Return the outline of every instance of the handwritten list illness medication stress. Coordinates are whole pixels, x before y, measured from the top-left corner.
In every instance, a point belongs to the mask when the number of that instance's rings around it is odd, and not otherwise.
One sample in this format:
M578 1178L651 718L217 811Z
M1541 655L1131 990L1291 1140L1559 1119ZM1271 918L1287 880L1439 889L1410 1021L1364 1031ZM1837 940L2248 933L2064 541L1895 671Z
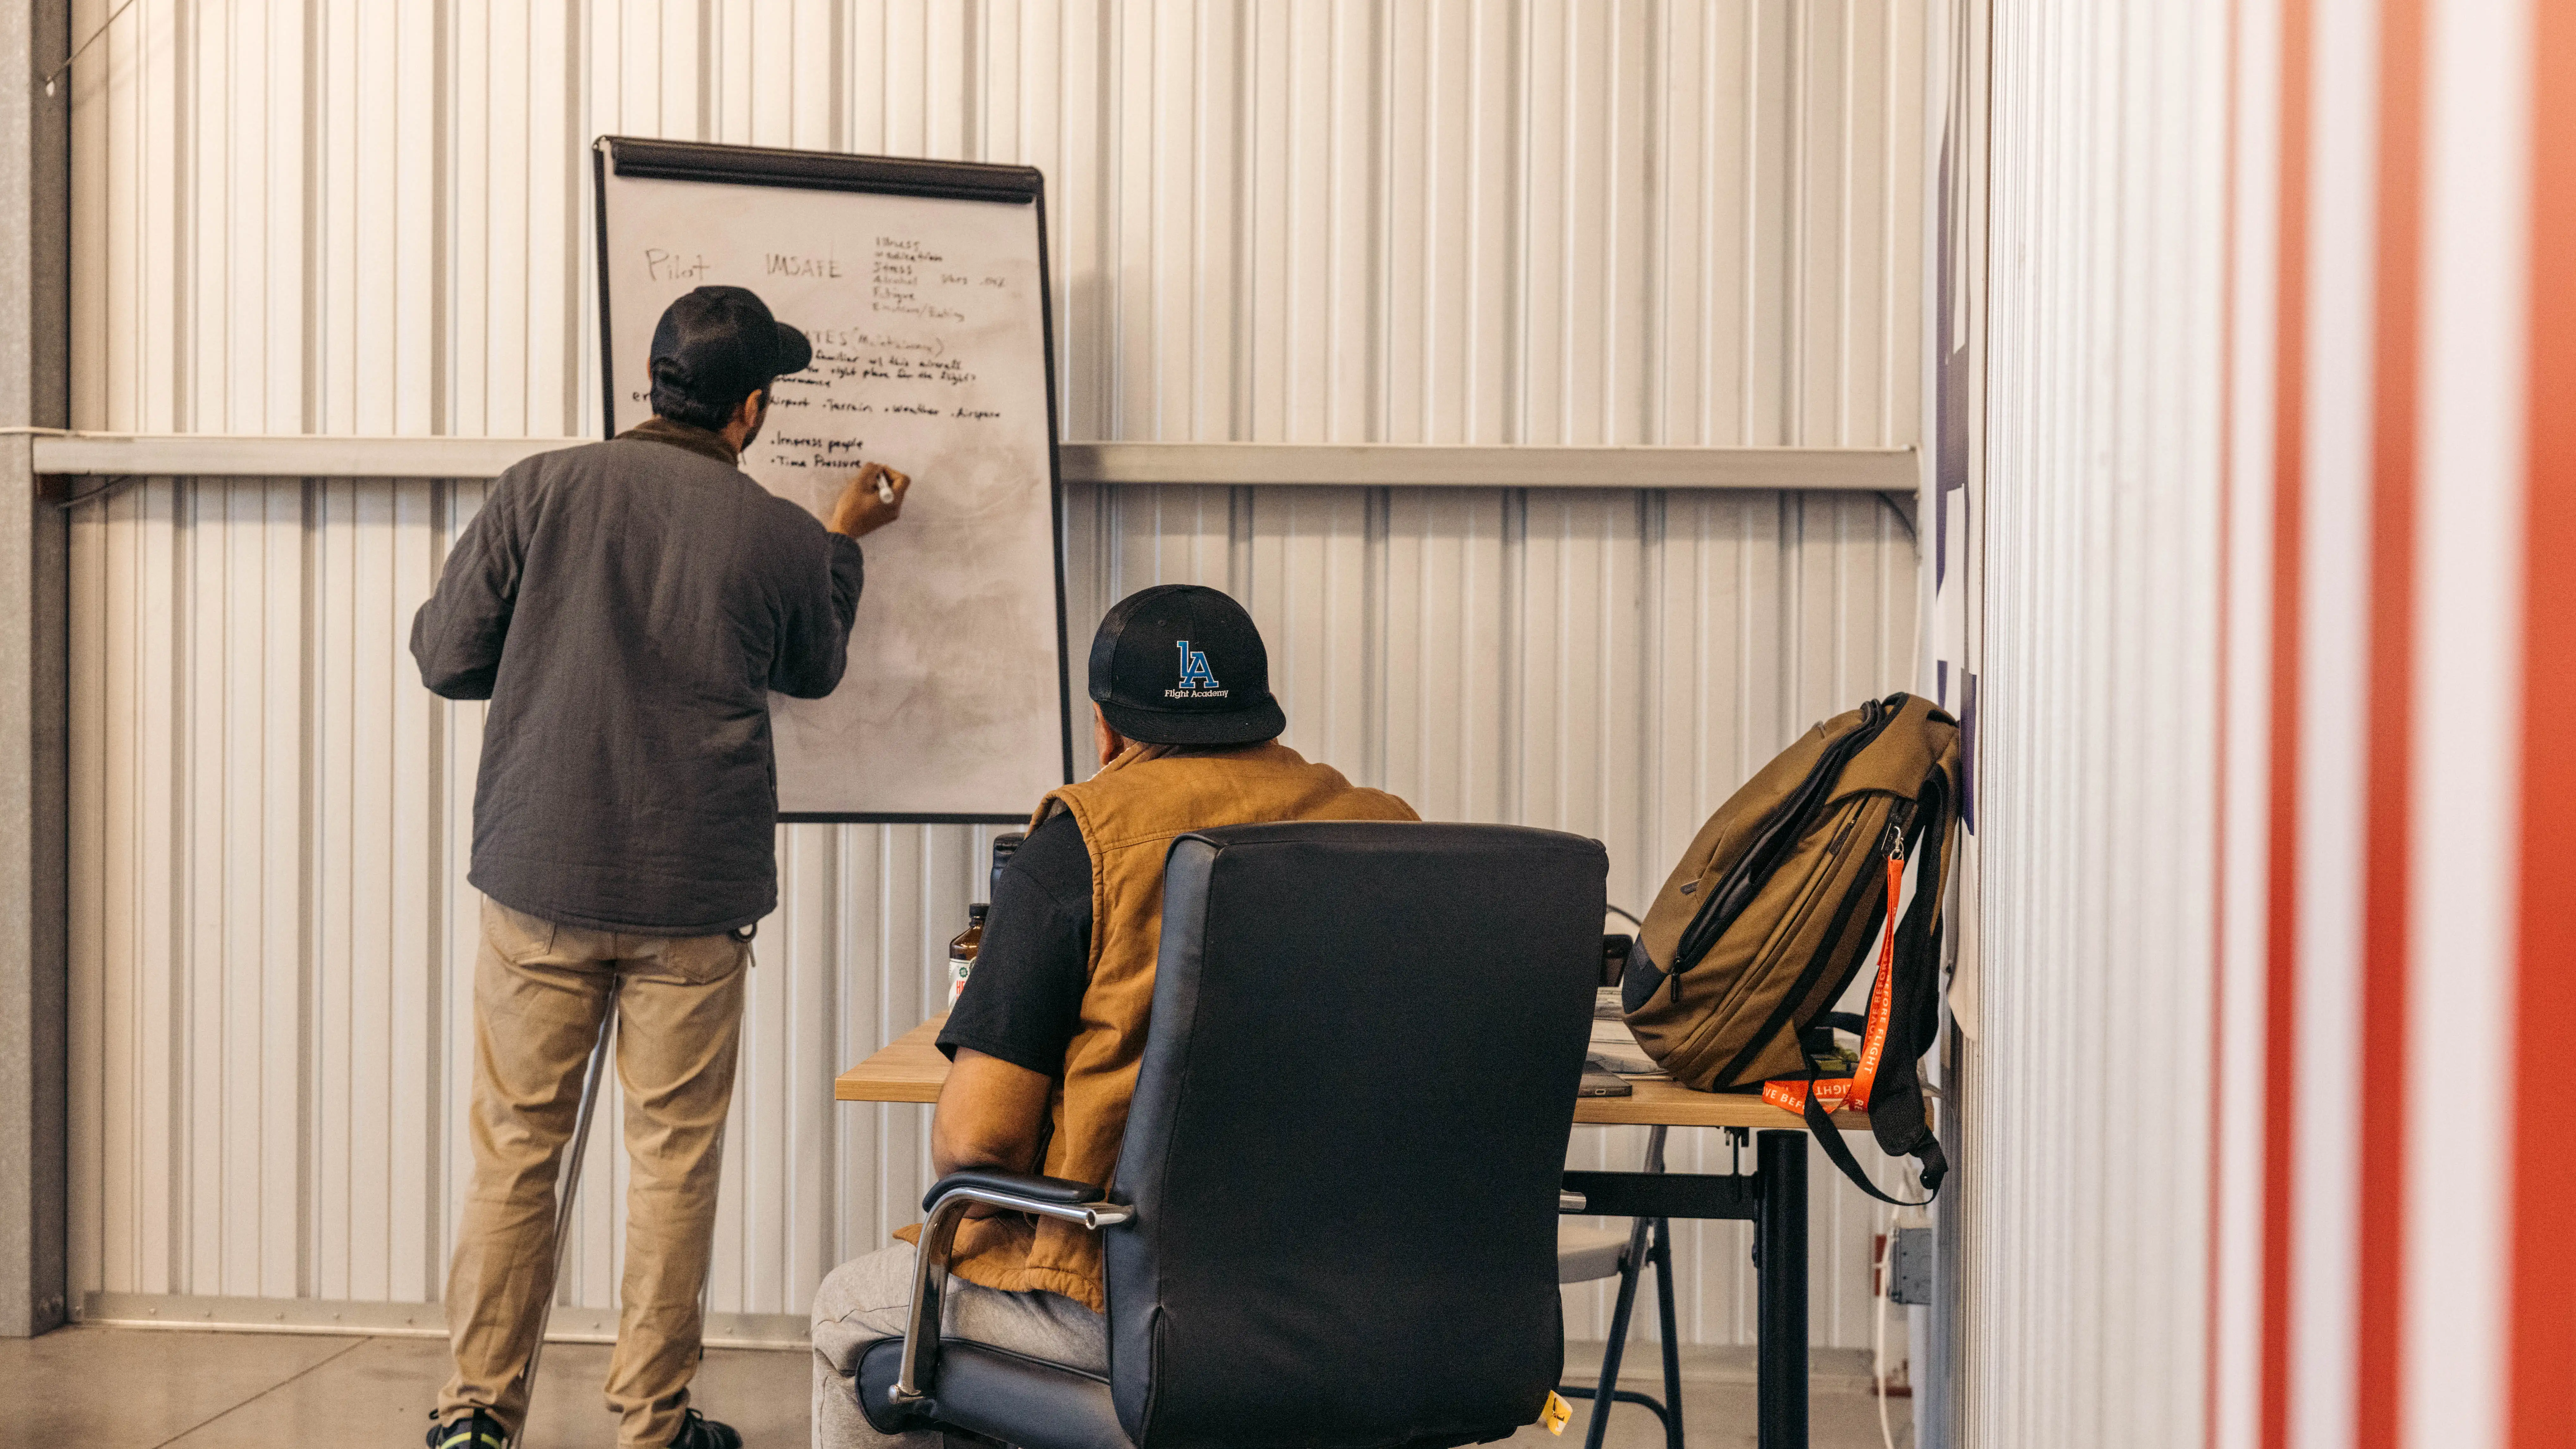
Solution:
M611 177L607 194L611 382L619 431L650 416L646 355L653 324L670 300L701 284L745 285L814 344L810 370L778 379L765 426L742 467L772 491L824 517L860 462L879 461L914 477L901 521L866 540L867 580L844 686L828 701L772 700L784 811L897 814L1020 814L1062 776L1053 518L1037 215L1030 205Z

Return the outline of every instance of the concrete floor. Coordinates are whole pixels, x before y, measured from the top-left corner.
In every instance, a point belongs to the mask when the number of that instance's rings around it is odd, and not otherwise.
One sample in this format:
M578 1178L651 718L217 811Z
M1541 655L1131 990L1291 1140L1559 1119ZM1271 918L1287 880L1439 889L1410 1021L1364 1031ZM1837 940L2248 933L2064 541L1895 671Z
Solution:
M437 1339L304 1336L78 1327L30 1340L0 1339L0 1381L11 1385L8 1441L73 1449L360 1449L409 1449L422 1443L428 1407L447 1368L445 1343ZM793 1449L807 1442L808 1358L794 1351L710 1350L696 1385L698 1406L743 1431L748 1449ZM614 1449L615 1424L596 1393L610 1354L606 1345L550 1344L532 1406L527 1449ZM1687 1364L1684 1419L1692 1449L1752 1447L1752 1384L1729 1360ZM1874 1401L1859 1381L1820 1374L1812 1400L1812 1449L1877 1449L1881 1444ZM1607 1443L1615 1449L1662 1449L1662 1433L1651 1412L1628 1405L1614 1414ZM1589 1408L1580 1404L1562 1440L1533 1426L1510 1441L1514 1445L1580 1445ZM1897 1449L1911 1445L1904 1400L1889 1404ZM1652 1392L1653 1381L1630 1377L1626 1385ZM1569 1355L1569 1373L1581 1370L1580 1351Z
M1909 1397L1888 1400L1888 1437L1882 1439L1876 1396L1871 1393L1865 1352L1818 1350L1813 1353L1810 1399L1810 1449L1886 1449L1913 1449ZM1689 1449L1756 1449L1754 1365L1750 1349L1684 1348L1681 1357L1684 1429ZM1621 1405L1612 1413L1604 1449L1665 1449L1661 1421L1643 1406ZM1622 1367L1621 1388L1661 1396L1660 1353L1651 1341L1633 1340ZM1573 1417L1561 1439L1533 1425L1506 1441L1513 1446L1581 1446L1589 1425L1590 1404L1576 1400ZM1601 1355L1598 1343L1568 1343L1564 1381L1588 1386L1597 1379Z

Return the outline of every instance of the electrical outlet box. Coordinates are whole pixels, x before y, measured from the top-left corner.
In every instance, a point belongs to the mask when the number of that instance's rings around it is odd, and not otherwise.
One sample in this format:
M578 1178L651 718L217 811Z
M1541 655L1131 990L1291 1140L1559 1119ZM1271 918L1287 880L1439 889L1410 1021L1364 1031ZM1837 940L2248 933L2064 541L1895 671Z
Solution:
M1932 1301L1932 1278L1933 1234L1929 1227L1899 1227L1889 1248L1888 1297L1891 1302L1903 1305L1929 1305Z

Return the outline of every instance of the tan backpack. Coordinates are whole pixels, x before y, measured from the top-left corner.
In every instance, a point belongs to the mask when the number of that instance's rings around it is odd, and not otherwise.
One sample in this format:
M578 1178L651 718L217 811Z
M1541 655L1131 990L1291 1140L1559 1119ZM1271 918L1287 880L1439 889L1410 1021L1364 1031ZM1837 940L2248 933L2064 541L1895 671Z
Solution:
M1822 722L1740 788L1702 827L1647 912L1621 976L1624 1017L1643 1049L1680 1083L1703 1091L1754 1091L1804 1116L1831 1159L1872 1196L1894 1203L1863 1175L1829 1116L1839 1104L1866 1108L1882 1149L1919 1158L1924 1188L1936 1192L1948 1164L1928 1124L1916 1067L1937 1034L1940 916L1963 758L1957 721L1921 698L1898 693ZM1880 968L1868 1017L1830 1010L1874 953ZM1823 1063L1836 1025L1862 1036L1862 1048L1844 1076L1828 1078ZM1912 906L1893 918L1905 859L1924 851Z

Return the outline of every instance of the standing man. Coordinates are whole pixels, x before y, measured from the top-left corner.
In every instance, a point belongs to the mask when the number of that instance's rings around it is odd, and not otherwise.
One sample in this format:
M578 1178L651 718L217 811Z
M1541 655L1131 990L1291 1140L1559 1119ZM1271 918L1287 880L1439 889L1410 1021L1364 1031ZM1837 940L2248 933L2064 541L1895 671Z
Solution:
M470 1129L475 1164L445 1298L455 1368L435 1407L431 1449L499 1449L524 1420L540 1312L554 1285L558 1164L574 1127L582 1071L613 998L631 1180L619 1334L605 1389L625 1449L739 1449L740 1435L689 1407L689 1386L702 1356L700 1298L709 1267L721 1128L729 1107L752 926L775 908L775 784L768 693L819 699L839 684L863 573L858 538L897 519L909 479L871 462L849 482L827 524L768 492L736 467L764 420L773 380L810 364L810 343L742 287L702 287L674 301L654 331L649 368L654 418L610 441L531 457L501 475L415 620L411 646L427 688L450 699L488 699L469 880L485 895L475 981L475 1064Z

